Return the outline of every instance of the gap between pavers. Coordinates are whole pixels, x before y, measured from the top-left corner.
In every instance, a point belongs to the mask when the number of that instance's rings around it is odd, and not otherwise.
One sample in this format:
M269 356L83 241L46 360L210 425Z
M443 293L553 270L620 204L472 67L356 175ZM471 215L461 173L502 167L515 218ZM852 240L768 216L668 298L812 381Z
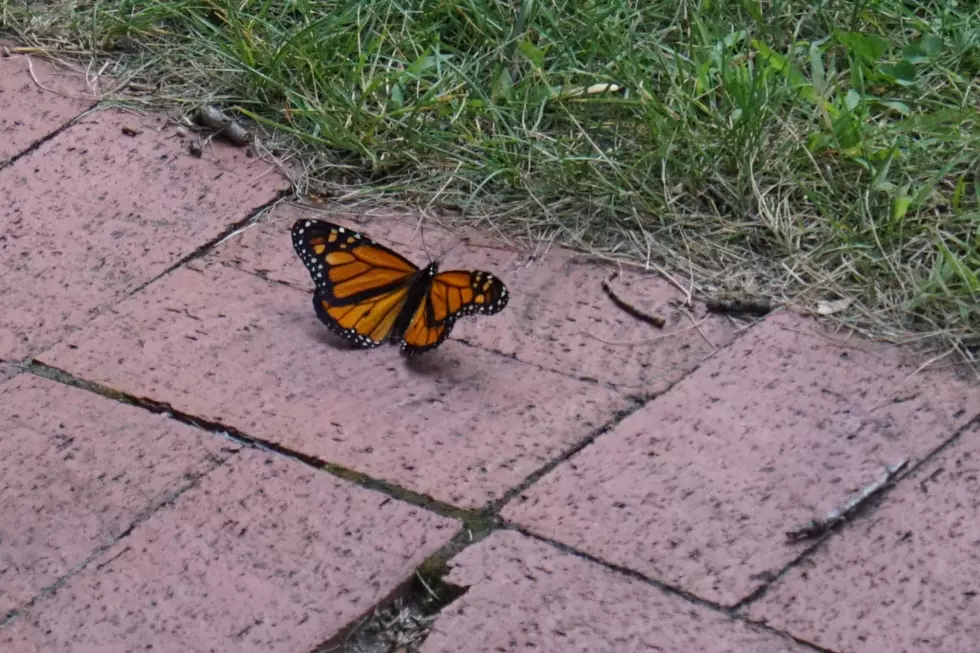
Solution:
M155 278L248 216L250 211L273 200L288 185L268 163L246 160L246 151L215 143L201 160L187 154L186 145L162 115L144 116L114 110L93 112L0 172L0 186L6 196L0 214L0 296L4 296L4 310L0 318L0 358L15 361L47 348L97 315L101 310ZM124 126L136 129L135 137L123 133Z
M245 449L180 496L172 506L160 510L45 600L38 603L0 633L0 649L19 653L44 652L142 650L151 643L155 652L170 653L205 650L215 653L292 653L312 650L368 611L400 585L429 556L446 544L460 528L458 523L354 485L278 455Z
M208 258L311 292L313 287L309 274L291 247L290 228L296 219L322 219L361 231L420 265L451 248L440 269L483 269L505 281L511 296L508 306L496 316L461 318L450 336L574 378L591 379L613 386L624 393L647 397L665 390L734 338L734 328L727 318L707 315L699 303L690 313L681 306L684 296L664 279L624 268L620 277L610 282L617 292L642 310L661 315L668 324L659 330L616 307L600 286L615 268L586 261L556 247L541 257L505 247L472 229L458 235L427 223L420 233L416 220L407 214L357 216L346 213L336 214L293 204L281 204L264 216L261 223L225 242ZM470 238L471 245L460 242L463 236Z
M901 480L877 509L847 525L810 558L790 571L746 611L748 616L827 648L855 653L976 653L980 644L980 443L980 423L965 430L955 442L909 476Z
M12 159L36 143L56 132L77 116L96 104L99 100L86 83L84 75L61 68L41 57L17 54L7 57L0 56L0 170ZM12 42L0 40L0 47L16 47Z
M662 653L807 653L812 650L771 632L761 632L714 610L690 603L639 580L632 579L512 531L499 531L465 550L450 562L451 571L445 581L467 588L463 595L441 611L420 653L494 653L500 651L530 650L593 653L627 653L635 651L655 651Z
M480 508L502 496L536 470L596 431L632 404L613 390L528 366L513 359L450 341L431 355L407 360L392 346L366 351L337 348L313 315L310 294L235 269L203 262L180 269L118 305L37 359L44 363L133 396L164 402L180 412L235 429L249 436L342 466L464 508Z
M23 374L0 385L0 424L4 425L0 445L0 624L8 612L22 606L126 531L138 520L189 486L237 450L238 446L165 418L33 375Z
M914 374L915 366L903 364L898 350L869 343L844 346L809 329L810 320L784 313L770 317L689 376L557 468L504 507L501 516L531 531L720 605L733 606L768 582L811 543L787 544L785 533L843 503L851 493L880 477L884 466L908 457L921 460L980 412L980 387L965 384L943 371Z

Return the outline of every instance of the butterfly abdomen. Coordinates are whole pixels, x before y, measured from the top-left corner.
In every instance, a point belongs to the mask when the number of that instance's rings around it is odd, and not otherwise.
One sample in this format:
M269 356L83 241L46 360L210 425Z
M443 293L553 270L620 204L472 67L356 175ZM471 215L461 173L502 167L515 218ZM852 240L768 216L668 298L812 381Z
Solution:
M417 273L409 289L407 298L390 335L391 342L395 342L403 338L407 329L420 306L425 302L432 285L432 281L438 271L438 264L434 262Z

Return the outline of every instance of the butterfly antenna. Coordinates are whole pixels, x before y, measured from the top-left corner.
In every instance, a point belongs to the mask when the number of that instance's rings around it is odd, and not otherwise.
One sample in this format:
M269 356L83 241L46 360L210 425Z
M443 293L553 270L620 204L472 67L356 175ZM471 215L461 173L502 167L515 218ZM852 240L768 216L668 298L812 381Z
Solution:
M465 237L444 251L437 257L434 260L430 255L424 240L424 228L421 219L418 224L418 231L420 235L422 246L426 256L430 262L441 261L445 256L463 242L469 243L469 239Z
M421 241L423 249L427 259L431 262L433 261L425 243L424 236L424 229L423 222L424 218L420 218L417 226L417 230L420 236Z
M458 246L463 243L469 243L469 238L463 237L453 245L449 247L449 248L442 252L436 260L440 261L450 252Z

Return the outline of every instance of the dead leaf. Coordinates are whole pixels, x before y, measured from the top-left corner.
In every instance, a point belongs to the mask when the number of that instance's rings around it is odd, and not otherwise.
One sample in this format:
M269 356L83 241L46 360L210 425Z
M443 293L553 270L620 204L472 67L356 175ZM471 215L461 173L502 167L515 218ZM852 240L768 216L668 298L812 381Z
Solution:
M851 305L853 300L849 299L842 299L838 300L822 300L818 301L817 312L821 315L828 316L846 310Z

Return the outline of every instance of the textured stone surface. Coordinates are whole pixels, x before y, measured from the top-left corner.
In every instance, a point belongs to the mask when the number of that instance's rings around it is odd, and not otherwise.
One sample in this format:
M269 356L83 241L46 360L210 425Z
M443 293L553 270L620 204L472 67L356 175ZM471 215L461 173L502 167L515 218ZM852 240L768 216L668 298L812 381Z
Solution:
M158 512L55 593L0 633L0 649L18 652L117 651L148 650L163 653L198 651L238 653L292 653L309 651L364 614L411 575L412 571L454 535L457 523L370 491L277 455L247 449L182 495L172 507Z
M425 245L432 257L451 247L442 269L464 268L488 270L504 280L512 296L504 311L491 317L464 318L458 322L451 337L510 355L517 359L579 378L583 377L613 384L626 393L658 393L699 365L714 349L730 342L734 332L721 317L706 318L700 307L689 318L679 304L682 295L663 279L626 270L610 284L621 297L641 309L664 317L668 324L660 331L617 308L601 288L601 282L611 274L608 268L576 260L558 249L535 261L527 253L507 250L485 238L474 237L474 246L458 245L461 237L429 226L425 229ZM227 240L215 253L215 259L303 289L313 289L309 275L293 251L288 233L293 221L301 217L331 220L364 232L421 265L428 260L413 222L403 215L399 218L334 216L313 210L283 205L271 213L266 224Z
M775 634L759 632L720 613L690 603L635 579L627 578L589 562L513 532L500 532L465 550L452 561L448 581L469 588L465 594L443 610L421 650L425 653L490 653L527 650L596 653L620 653L640 651L667 653L804 653L807 649Z
M92 318L102 309L163 272L261 204L272 199L284 183L265 162L246 162L244 151L214 143L216 154L199 159L187 155L185 143L166 127L166 119L112 111L91 114L0 173L5 198L0 208L0 294L5 300L0 318L0 358L15 360L43 349ZM134 138L121 133L125 125L140 131Z
M727 606L745 597L798 555L803 544L787 545L784 532L843 503L851 493L880 477L883 467L904 458L921 459L980 411L980 387L963 385L947 374L913 374L883 352L869 353L806 332L806 321L783 313L754 328L690 376L553 471L506 507L503 515L538 533Z
M16 375L21 371L19 368L12 364L0 362L0 383L2 383L6 380L11 378Z
M879 508L850 524L805 563L792 570L750 610L751 617L828 648L856 653L887 651L891 653L976 653L980 639L980 456L980 426L974 427L927 465L901 481Z
M45 379L25 374L0 386L0 508L0 622L6 612L27 601L124 532L141 516L152 510L224 460L236 447L231 443L169 419Z
M183 412L235 427L249 435L392 482L446 501L474 508L492 500L611 419L627 402L611 390L532 367L502 356L450 341L428 355L407 360L392 345L372 350L351 350L336 342L314 316L309 293L216 265L183 268L128 300L39 358L44 362L117 389L170 404Z
M0 166L36 142L51 134L97 102L97 98L87 86L83 75L58 68L46 60L36 56L13 55L9 57L0 57ZM31 69L37 80L38 84L31 78Z

